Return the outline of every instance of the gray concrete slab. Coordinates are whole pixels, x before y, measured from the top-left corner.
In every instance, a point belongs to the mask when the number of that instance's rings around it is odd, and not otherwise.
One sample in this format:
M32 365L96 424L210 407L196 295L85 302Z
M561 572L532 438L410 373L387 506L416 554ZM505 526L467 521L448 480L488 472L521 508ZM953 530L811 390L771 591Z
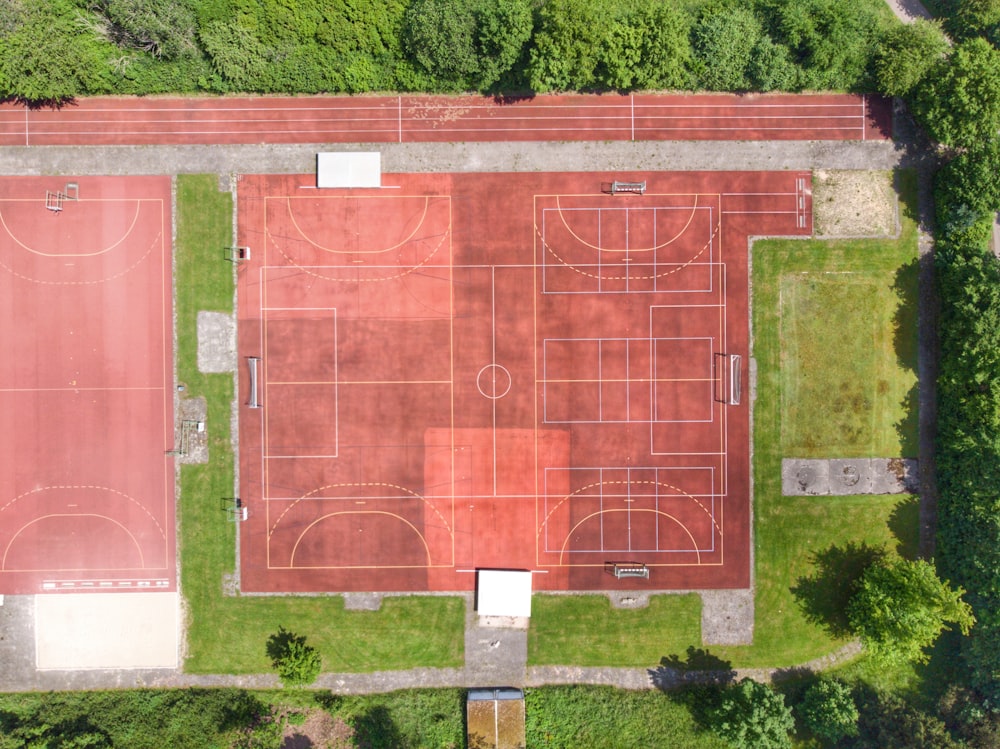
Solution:
M198 340L197 357L199 371L203 373L229 373L236 369L237 356L236 349L236 322L233 315L210 311L199 311L197 317L197 336ZM222 248L218 248L221 260Z
M795 459L782 459L782 495L787 496L820 496L829 494L829 462L825 460Z
M829 479L830 495L837 495L870 494L872 486L871 475L871 461L867 459L831 459L829 470Z
M755 618L754 590L750 589L739 589L735 590L709 590L701 591L702 605L701 625L702 631L702 643L707 646L736 645L750 645L753 641Z

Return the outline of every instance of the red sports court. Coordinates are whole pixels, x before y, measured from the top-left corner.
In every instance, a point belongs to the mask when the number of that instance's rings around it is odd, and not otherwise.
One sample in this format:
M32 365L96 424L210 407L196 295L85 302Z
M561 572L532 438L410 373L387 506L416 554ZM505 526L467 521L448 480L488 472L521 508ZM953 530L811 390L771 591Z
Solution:
M12 594L67 590L176 589L174 505L173 413L170 178L25 177L0 179L0 347L5 352L0 365L0 448L6 458L0 463L0 592Z
M536 590L627 588L670 589L746 587L750 581L748 235L809 235L812 199L808 172L649 173L390 174L378 189L316 189L313 176L244 176L239 183L239 302L241 499L248 515L241 532L242 588L247 591L448 591L473 589L476 568L531 569Z

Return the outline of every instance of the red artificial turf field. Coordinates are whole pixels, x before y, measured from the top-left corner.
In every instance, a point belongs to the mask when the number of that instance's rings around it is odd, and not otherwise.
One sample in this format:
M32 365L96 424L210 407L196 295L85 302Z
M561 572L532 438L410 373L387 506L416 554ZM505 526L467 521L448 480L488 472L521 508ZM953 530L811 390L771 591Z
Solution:
M175 589L174 458L165 453L173 448L170 178L82 178L28 177L0 179L0 386L0 576L0 592L11 594L59 590ZM78 200L63 198L61 212L46 209L60 202L57 193L74 194L68 182L76 183Z
M240 435L241 497L249 515L241 534L242 587L245 591L462 590L474 588L476 568L532 569L535 589L568 590L620 587L658 589L746 587L750 582L747 235L806 235L812 231L809 173L650 173L634 174L384 174L382 190L316 190L312 176L244 176L239 183L239 239L250 255L239 267ZM617 580L604 570L609 561L646 564L650 579ZM612 180L646 181L645 195L610 195L603 191Z
M845 94L778 94L756 95L704 94L608 94L600 95L544 95L504 98L477 96L449 96L159 97L86 97L57 108L28 108L16 103L0 103L0 146L73 145L290 143L357 143L528 141L761 140L883 140L891 137L891 101L877 96Z

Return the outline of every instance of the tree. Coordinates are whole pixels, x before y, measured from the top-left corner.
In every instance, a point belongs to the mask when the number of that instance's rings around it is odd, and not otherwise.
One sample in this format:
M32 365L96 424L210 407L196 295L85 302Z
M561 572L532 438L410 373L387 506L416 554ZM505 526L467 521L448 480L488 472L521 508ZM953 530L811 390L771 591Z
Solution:
M278 632L270 636L267 643L267 653L274 667L285 686L303 686L313 683L321 671L321 656L315 649L306 644L306 637L296 635L280 626Z
M894 695L877 693L862 688L859 698L858 738L849 744L857 749L961 749L962 745L951 737L943 721L910 705Z
M930 71L941 62L949 47L948 42L938 23L917 18L913 23L891 26L883 35L878 45L875 60L875 70L878 89L884 94L901 97L909 95Z
M107 62L115 56L116 48L100 40L79 23L79 9L66 0L53 0L48 3L25 3L23 15L13 19L13 30L0 40L0 96L14 96L35 103L58 103L84 93L101 93L109 90L111 65Z
M784 697L766 686L747 677L736 684L723 690L717 703L705 712L712 729L739 749L784 749L791 746L789 733L794 727L794 721L790 709L785 705Z
M485 89L497 82L517 61L531 33L531 10L527 0L415 0L406 13L404 23L405 44L408 53L446 88L457 90Z
M939 142L957 148L975 147L995 138L1000 127L1000 52L982 38L974 38L956 46L948 60L940 64L925 78L916 95L915 111L932 137Z
M772 0L775 15L772 37L787 46L808 77L806 84L816 88L843 90L857 88L864 81L874 49L874 43L880 24L871 4L848 0Z
M672 5L653 0L638 0L625 6L624 13L608 21L608 28L600 54L597 76L601 84L613 89L624 90L635 88L681 88L688 84L688 66L691 56L687 15Z
M834 742L846 737L857 735L859 713L848 686L838 681L822 678L806 691L798 710L804 724L816 735Z
M143 0L91 0L90 5L99 18L99 29L105 37L120 47L145 51L155 56L170 60L187 55L197 54L195 13L184 0L169 0L153 3Z
M852 627L876 661L888 664L910 661L924 663L930 658L924 651L949 624L956 624L963 634L968 634L974 622L971 608L962 600L963 588L952 589L947 582L939 579L933 566L924 560L873 563L863 574L859 590L848 604L848 617Z
M710 11L700 18L692 31L693 47L697 61L698 77L702 85L709 90L730 91L745 91L751 86L747 74L753 50L763 35L761 23L751 10L744 7L736 7Z
M555 90L586 89L597 84L596 71L608 25L605 10L600 3L583 0L548 0L538 12L538 20L529 62L529 82L533 90L542 92Z

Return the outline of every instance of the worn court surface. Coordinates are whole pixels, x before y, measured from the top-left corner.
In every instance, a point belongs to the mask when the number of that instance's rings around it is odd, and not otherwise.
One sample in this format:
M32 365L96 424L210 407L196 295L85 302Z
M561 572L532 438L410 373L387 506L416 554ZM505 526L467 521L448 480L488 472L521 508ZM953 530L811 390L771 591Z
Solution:
M748 234L808 234L812 229L809 173L717 173L383 175L383 190L316 191L312 176L244 176L239 182L239 243L250 248L250 259L239 266L239 348L241 356L260 358L252 394L249 358L240 367L241 496L249 514L241 535L243 590L469 590L475 585L475 568L533 569L535 589L746 587L749 583ZM608 561L642 562L651 569L649 580L616 580L604 570ZM601 190L614 179L646 180L646 195L608 195ZM743 382L741 405L729 405L734 375Z
M65 590L176 590L174 516L174 458L165 453L173 448L170 178L49 178L0 179L0 386L0 559L0 592L9 594ZM46 191L62 191L69 180L79 184L79 201L65 201L61 212L46 210Z
M30 108L14 103L0 103L0 146L63 145L324 143L381 143L527 141L794 140L882 140L891 137L891 101L877 96L845 94L779 94L755 95L702 94L546 95L502 98L469 96L152 97L85 97L58 108Z

